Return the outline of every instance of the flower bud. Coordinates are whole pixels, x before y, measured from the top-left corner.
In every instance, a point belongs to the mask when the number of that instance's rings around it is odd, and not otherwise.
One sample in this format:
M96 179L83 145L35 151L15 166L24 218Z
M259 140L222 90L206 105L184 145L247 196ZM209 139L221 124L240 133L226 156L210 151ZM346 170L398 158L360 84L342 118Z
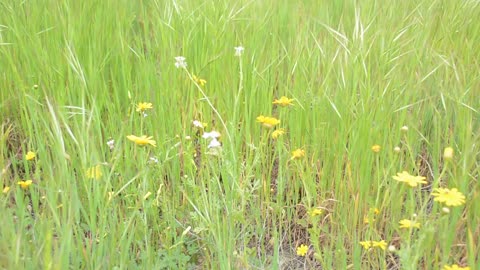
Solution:
M454 151L452 147L448 147L444 149L444 151L443 156L444 160L452 160L454 153Z

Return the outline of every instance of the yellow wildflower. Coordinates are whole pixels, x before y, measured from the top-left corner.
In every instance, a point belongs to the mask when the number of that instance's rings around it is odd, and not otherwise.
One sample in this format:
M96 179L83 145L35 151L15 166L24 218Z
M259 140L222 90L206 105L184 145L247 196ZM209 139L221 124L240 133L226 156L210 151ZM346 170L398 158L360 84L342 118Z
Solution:
M297 149L293 151L292 154L291 160L298 159L300 159L305 156L305 150L301 149Z
M376 153L380 152L381 148L381 146L377 144L376 144L372 146L371 149L372 151Z
M453 148L452 147L448 147L444 149L443 159L444 158L446 160L451 160L453 158L454 152Z
M369 220L368 216L364 216L363 220L364 224L370 224L370 218ZM374 222L377 220L373 218L372 221L373 222Z
M421 225L420 223L410 220L407 219L403 219L399 221L400 226L398 227L400 228L404 228L408 229L413 228L417 228L419 229Z
M465 196L455 188L450 189L446 188L437 188L430 194L434 197L436 198L433 200L441 203L445 203L446 206L459 206L465 203Z
M359 242L361 246L362 245L363 248L367 250L372 246L372 241L361 241Z
M272 132L271 137L274 139L276 139L282 135L285 134L285 129L281 128L280 129L276 129L276 130Z
M402 173L397 173L397 176L393 176L393 180L394 179L398 181L407 183L409 186L414 187L418 186L418 184L426 184L427 182L425 181L426 177L420 176L414 176L410 175L407 171L403 171Z
M26 181L21 180L23 181L18 181L17 184L20 185L21 188L25 190L29 188L29 186L33 183L32 180L24 180Z
M466 266L467 267L461 267L456 264L454 264L450 266L446 265L444 266L443 270L470 270L470 267Z
M96 165L98 166L90 167L90 168L86 170L86 174L87 178L92 179L93 179L97 180L101 178L103 174L101 170L101 165Z
M152 109L153 107L152 103L140 102L142 103L138 103L136 109L137 112L143 112L147 110Z
M310 210L309 213L310 216L313 217L320 215L323 213L323 210L318 208L314 208Z
M280 120L277 119L273 117L266 117L262 115L261 115L256 118L257 123L258 122L261 123L264 127L271 128L279 124L280 124Z
M25 156L25 159L29 161L35 159L36 155L35 152L30 151L29 150Z
M134 135L130 135L126 137L131 141L132 141L137 145L142 146L151 145L155 147L156 147L156 141L151 139L154 137L150 136L143 135L139 137Z
M374 222L377 220L373 217L379 214L380 212L381 211L377 208L370 208L369 210L369 214L365 216L364 217L363 222L364 220L364 224L368 224L371 222L369 221ZM371 221L370 218L368 217L372 217Z
M198 84L203 87L207 82L207 81L194 75L192 75L193 80Z
M383 250L386 250L387 246L387 243L383 240L379 241L363 241L359 242L362 246L363 248L368 250L368 249L377 247Z
M285 107L291 105L292 105L293 99L290 99L285 96L283 96L279 99L275 99L273 102L273 104Z
M10 191L10 187L9 186L5 186L3 190L4 195L5 194L9 192Z
M386 250L387 246L387 243L383 240L379 241L372 241L372 245L373 249L375 247L381 248L382 250Z
M306 245L303 244L299 246L296 251L298 256L305 256L307 254L309 247Z

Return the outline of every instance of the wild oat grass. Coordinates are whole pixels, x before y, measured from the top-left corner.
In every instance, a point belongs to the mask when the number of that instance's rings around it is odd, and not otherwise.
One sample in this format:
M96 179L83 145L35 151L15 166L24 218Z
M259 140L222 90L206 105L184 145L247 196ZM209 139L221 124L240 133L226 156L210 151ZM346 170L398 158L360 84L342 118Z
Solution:
M0 1L0 181L3 191L0 197L0 269L469 269L480 269L479 247L480 231L480 62L480 2L475 0L391 1L215 1L209 0L129 1L125 0L83 1Z

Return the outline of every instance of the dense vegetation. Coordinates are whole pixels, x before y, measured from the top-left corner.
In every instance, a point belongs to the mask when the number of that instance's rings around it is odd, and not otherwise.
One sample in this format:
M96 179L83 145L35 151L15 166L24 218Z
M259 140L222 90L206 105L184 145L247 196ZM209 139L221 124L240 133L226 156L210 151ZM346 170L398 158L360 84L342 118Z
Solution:
M476 269L480 269L479 247L480 231L480 21L480 2L475 0L365 1L290 0L240 1L186 0L20 1L0 0L0 182L4 191L0 196L0 269Z

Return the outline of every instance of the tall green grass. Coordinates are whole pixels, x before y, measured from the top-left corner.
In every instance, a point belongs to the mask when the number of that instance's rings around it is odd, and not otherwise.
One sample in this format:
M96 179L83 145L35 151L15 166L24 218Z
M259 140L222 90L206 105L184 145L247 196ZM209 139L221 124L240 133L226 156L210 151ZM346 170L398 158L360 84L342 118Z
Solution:
M240 1L111 1L0 1L0 182L5 192L1 194L0 268L5 269L431 269L438 269L455 264L480 270L479 246L480 224L479 146L480 142L480 22L479 1ZM446 209L430 195L438 187L456 188L466 196L466 204ZM273 141L271 131L255 121L258 115L275 116L287 133ZM401 171L426 177L427 184L412 188L391 178ZM222 148L209 149L202 132L215 130L221 133ZM131 134L152 136L158 146L139 147L126 138ZM399 229L399 220L412 219L422 224L420 229ZM360 241L386 241L386 248L363 249ZM280 107L271 103L283 95L294 99L294 106ZM140 101L154 104L145 117L135 109ZM187 69L175 68L175 56L186 56ZM445 147L454 148L454 158L448 161L442 156ZM291 159L292 150L305 149L304 158ZM98 166L102 174L95 180L87 169ZM17 182L31 178L34 184L23 190ZM296 255L301 244L309 246L306 256ZM192 126L194 119L207 124L203 130ZM193 81L193 74L207 81L205 87ZM236 46L246 47L241 57L234 56ZM29 150L37 154L30 162L25 157ZM311 215L314 209L322 209L322 215ZM372 151L373 144L382 147L378 153ZM113 138L113 150L106 144Z

